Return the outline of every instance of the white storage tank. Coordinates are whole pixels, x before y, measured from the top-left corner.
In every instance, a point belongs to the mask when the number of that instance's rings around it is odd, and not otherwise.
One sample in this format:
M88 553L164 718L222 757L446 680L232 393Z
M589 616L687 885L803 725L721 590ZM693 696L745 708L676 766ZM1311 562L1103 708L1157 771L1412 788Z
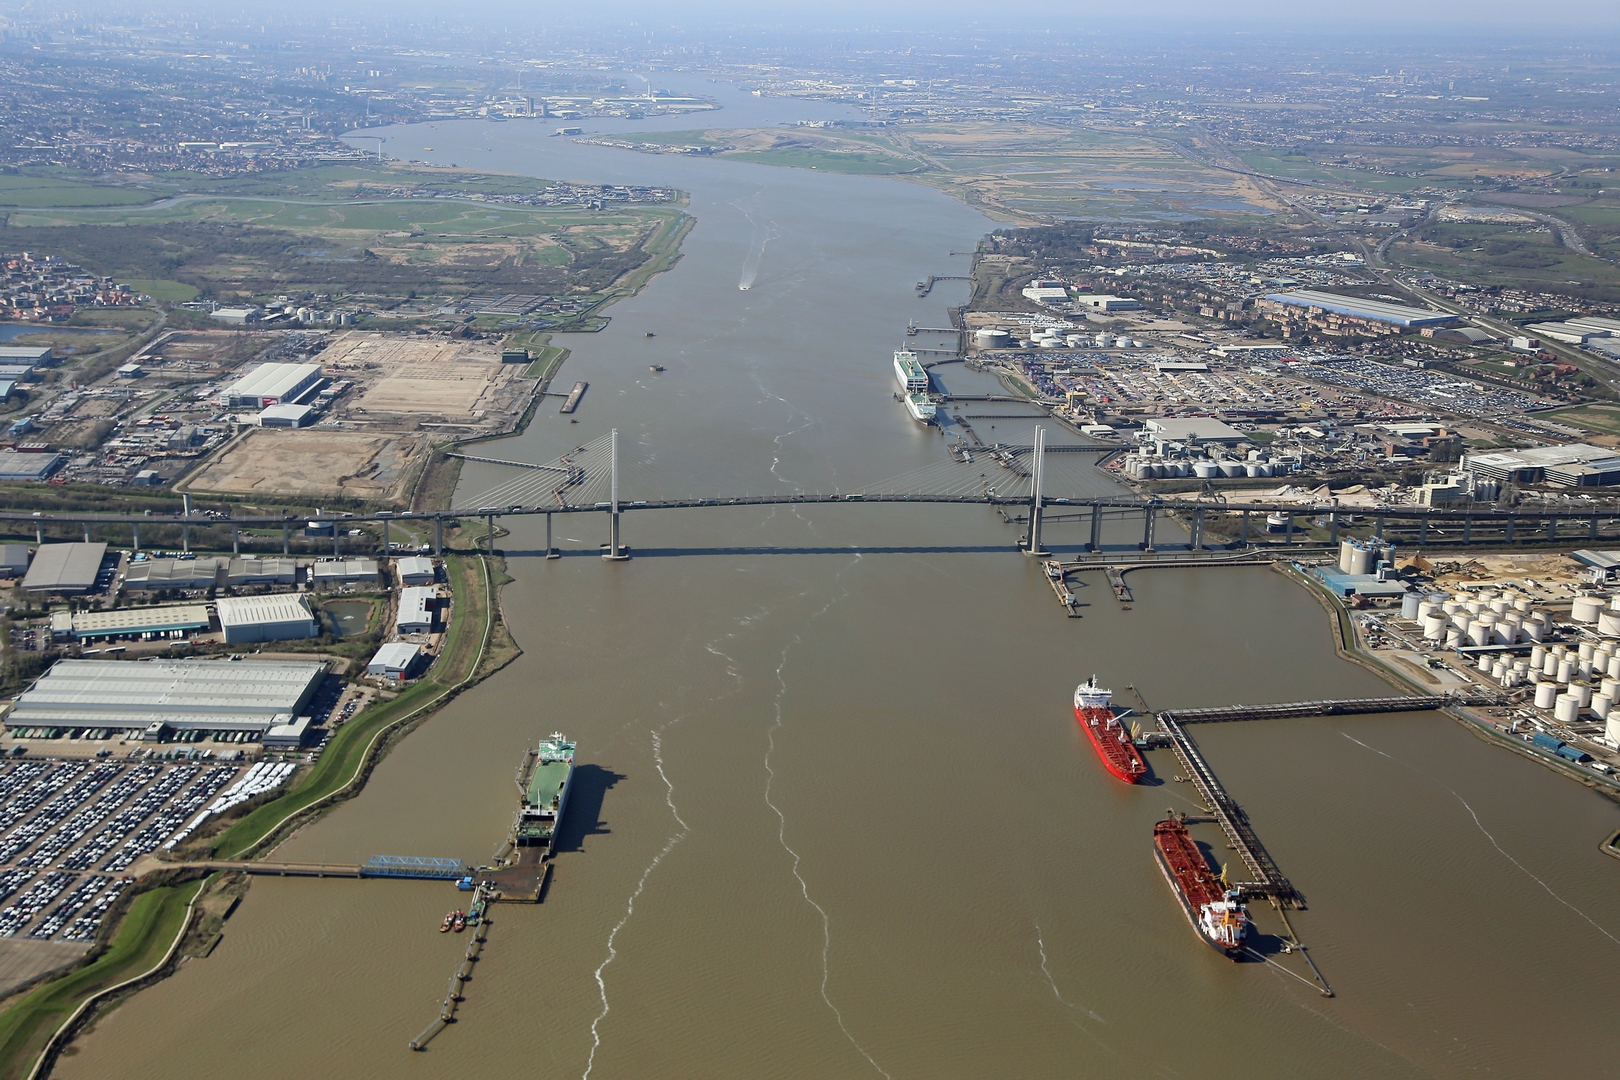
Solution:
M1605 731L1606 737L1612 742L1620 742L1620 713L1615 713L1607 719Z
M1568 659L1562 659L1557 662L1556 680L1561 684L1568 684L1574 676L1575 670L1574 662Z
M1599 688L1599 692L1612 700L1620 699L1620 680L1610 677L1606 677L1601 680Z
M1594 715L1601 719L1607 719L1610 713L1613 702L1612 697L1596 694L1591 697L1590 708Z
M1261 477L1261 467L1259 463L1249 462L1244 465L1245 472L1248 477Z
M1476 620L1469 623L1467 634L1469 644L1473 646L1481 646L1489 644L1491 636L1491 628L1485 623Z
M1228 478L1241 477L1246 475L1246 471L1242 462L1232 461L1223 461L1219 463L1220 472L1222 476Z
M1448 623L1439 615L1432 615L1423 620L1423 635L1427 640L1438 641L1443 640Z
M1260 475L1263 477L1272 477L1276 475L1276 466L1271 463L1263 463L1261 466L1261 471Z
M1492 678L1500 682L1508 675L1510 669L1506 660L1499 657L1490 665L1490 671Z
M1447 600L1441 603L1441 608L1446 614L1450 615L1455 614L1463 609L1462 604L1454 600Z
M1575 696L1580 706L1584 707L1589 704L1592 694L1592 689L1588 686L1577 684L1572 684L1568 691Z
M1462 644L1463 638L1462 631L1456 628L1447 629L1445 641L1445 647L1449 649L1458 647Z
M1504 598L1497 598L1489 601L1489 605L1491 610L1499 614L1505 614L1512 609L1512 602Z
M1545 658L1541 669L1544 674L1550 677L1556 676L1560 662L1560 656L1555 652L1549 652Z
M1544 627L1538 622L1527 621L1521 624L1521 628L1523 633L1526 638L1532 641L1541 641L1545 633Z
M1620 655L1611 659L1607 668L1607 673L1611 678L1620 679Z
M1595 645L1590 642L1580 642L1578 645L1578 658L1584 660L1589 660L1595 654Z
M1420 594L1416 593L1408 593L1402 597L1401 608L1401 615L1403 619L1414 620L1418 617L1421 603Z
M1534 704L1537 708L1548 709L1552 708L1559 691L1556 683L1548 682L1537 682L1535 691Z
M1561 693L1554 701L1554 718L1562 723L1569 724L1577 722L1580 711L1580 705L1578 700L1574 695L1567 693Z
M1532 609L1532 603L1528 598L1518 597L1513 600L1513 605L1516 610L1522 613L1529 613Z
M1494 644L1511 645L1515 644L1518 628L1510 623L1503 622L1495 624L1492 628Z
M1493 660L1490 654L1480 654L1477 659L1476 666L1479 671L1488 673L1492 671Z
M1215 462L1209 461L1201 461L1194 464L1194 472L1197 477L1202 478L1213 478L1219 476L1219 467Z
M1421 619L1425 618L1432 614L1437 610L1437 606L1432 600L1420 600L1417 606L1417 617ZM1404 609L1404 600L1403 602L1403 611Z
M1598 614L1597 629L1600 634L1612 637L1620 637L1620 611L1606 610Z
M1545 661L1547 654L1547 649L1541 645L1537 645L1532 648L1529 658L1529 665L1539 671Z
M1353 556L1357 546L1353 540L1341 540L1338 565L1341 572L1350 574Z
M1365 547L1356 544L1352 552L1350 573L1360 575L1371 574L1373 567L1373 553Z
M1597 621L1599 613L1603 611L1606 605L1601 598L1589 596L1579 596L1573 601L1571 614L1574 621L1589 624Z

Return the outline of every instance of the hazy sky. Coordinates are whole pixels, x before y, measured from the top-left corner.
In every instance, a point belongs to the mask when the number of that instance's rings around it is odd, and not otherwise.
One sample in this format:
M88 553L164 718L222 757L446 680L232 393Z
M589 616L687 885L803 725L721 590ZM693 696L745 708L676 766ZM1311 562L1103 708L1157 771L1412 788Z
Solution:
M576 5L543 0L474 0L447 6L442 0L348 0L336 6L325 0L144 0L118 0L98 6L62 0L26 0L11 9L26 21L29 13L69 13L86 23L122 10L186 11L228 19L326 18L332 15L464 21L481 15L493 23L566 24L635 22L648 27L796 26L826 30L886 29L949 30L960 28L1072 31L1090 26L1158 32L1199 28L1304 29L1344 33L1346 37L1398 35L1421 26L1428 32L1517 29L1534 38L1554 28L1602 29L1605 40L1620 26L1620 0L1561 0L1557 3L1526 3L1522 0L1109 0L1021 0L1015 3L987 3L982 0L787 0L590 0Z

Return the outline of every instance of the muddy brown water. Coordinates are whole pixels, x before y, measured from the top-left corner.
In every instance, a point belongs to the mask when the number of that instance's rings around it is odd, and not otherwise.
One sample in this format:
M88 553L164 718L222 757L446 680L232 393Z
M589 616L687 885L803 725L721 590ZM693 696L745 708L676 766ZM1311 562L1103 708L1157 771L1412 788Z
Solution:
M103 1018L59 1064L60 1077L533 1077L1612 1076L1606 1048L1620 949L1620 863L1597 852L1620 812L1600 797L1431 714L1306 719L1197 729L1208 758L1311 907L1292 919L1339 996L1320 998L1297 957L1235 965L1196 941L1150 857L1151 824L1168 808L1195 809L1167 751L1150 754L1155 782L1130 789L1104 774L1069 711L1073 685L1090 674L1159 708L1386 692L1384 683L1333 655L1327 619L1316 602L1269 569L1137 573L1126 611L1098 577L1081 590L1085 618L1064 619L1036 567L1010 550L1016 531L985 507L846 505L627 514L628 564L598 560L600 518L558 519L562 560L540 560L541 524L517 525L504 609L525 655L433 718L388 757L363 793L280 849L288 859L357 860L378 853L488 859L509 824L522 747L558 728L579 741L581 766L553 882L543 906L500 908L459 1021L418 1055L405 1045L435 1014L464 942L435 928L464 897L443 883L257 880L215 952ZM435 146L434 159L589 181L679 184L699 221L677 268L613 311L608 331L571 337L567 377L592 383L577 426L547 410L500 454L543 461L616 425L625 441L627 498L655 497L661 484L719 496L789 485L853 490L940 460L941 438L916 426L893 400L889 357L909 316L933 326L961 290L915 299L913 282L950 268L991 224L943 196L903 180L836 176L578 146L521 124L391 130L389 138ZM1073 495L1109 489L1094 471L1068 469ZM463 491L480 492L507 474L469 465ZM1057 525L1048 542L1073 549L1083 527ZM741 292L738 275L758 245L758 281Z

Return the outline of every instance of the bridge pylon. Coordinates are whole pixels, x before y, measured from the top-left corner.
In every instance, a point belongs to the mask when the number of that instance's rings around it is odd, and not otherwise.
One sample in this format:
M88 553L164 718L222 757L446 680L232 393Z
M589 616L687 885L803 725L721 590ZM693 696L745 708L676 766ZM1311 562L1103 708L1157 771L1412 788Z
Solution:
M1042 548L1041 537L1043 510L1043 494L1045 435L1044 427L1036 425L1034 434L1033 459L1031 472L1032 490L1030 505L1028 533L1020 545L1025 555L1032 557L1043 557L1051 554Z
M609 540L601 557L608 561L624 561L629 558L628 551L620 544L620 510L618 490L617 449L617 429L612 429L610 437L610 496L609 519Z

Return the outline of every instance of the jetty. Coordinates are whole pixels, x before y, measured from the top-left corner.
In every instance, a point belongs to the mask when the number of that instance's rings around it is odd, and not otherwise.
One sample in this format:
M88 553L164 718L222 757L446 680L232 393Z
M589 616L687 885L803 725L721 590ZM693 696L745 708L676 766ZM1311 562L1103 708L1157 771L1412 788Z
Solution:
M564 402L559 411L562 414L572 414L576 409L588 386L588 382L580 381L575 383Z

